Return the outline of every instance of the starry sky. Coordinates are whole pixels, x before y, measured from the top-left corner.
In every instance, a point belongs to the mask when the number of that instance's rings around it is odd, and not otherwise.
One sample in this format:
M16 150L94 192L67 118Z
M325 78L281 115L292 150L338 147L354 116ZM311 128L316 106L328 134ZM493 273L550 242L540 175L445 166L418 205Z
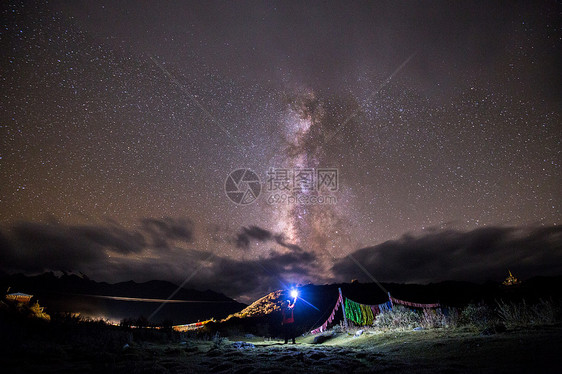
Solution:
M429 282L450 279L479 281L503 279L509 267L519 277L562 274L561 188L562 8L559 2L493 2L265 1L261 2L61 1L37 2L3 1L1 6L0 219L0 268L5 272L80 271L99 281L166 279L196 288L217 290L244 301L293 283L327 283L357 279L364 281ZM302 188L288 192L309 198L331 196L331 203L278 202L269 186L270 171L337 169L337 191ZM236 205L225 193L226 178L236 169L251 169L261 180L261 193L254 202ZM247 181L235 186L247 191Z

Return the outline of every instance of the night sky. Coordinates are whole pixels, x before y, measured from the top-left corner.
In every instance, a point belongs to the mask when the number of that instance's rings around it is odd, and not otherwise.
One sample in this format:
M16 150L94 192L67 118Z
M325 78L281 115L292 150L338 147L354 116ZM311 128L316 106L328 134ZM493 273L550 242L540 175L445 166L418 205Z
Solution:
M49 270L81 271L97 281L166 279L195 288L216 290L245 301L291 283L329 283L356 278L363 281L431 282L449 279L477 281L502 280L510 268L519 277L562 274L561 190L562 8L559 2L417 2L341 1L229 2L81 1L23 2L5 1L1 3L0 232L0 267L7 272L38 273ZM328 193L333 203L276 203L268 202L268 170L337 169L337 191L297 190L308 198ZM235 169L251 169L261 180L261 194L250 204L236 204L225 194L225 180ZM236 187L248 190L247 181Z

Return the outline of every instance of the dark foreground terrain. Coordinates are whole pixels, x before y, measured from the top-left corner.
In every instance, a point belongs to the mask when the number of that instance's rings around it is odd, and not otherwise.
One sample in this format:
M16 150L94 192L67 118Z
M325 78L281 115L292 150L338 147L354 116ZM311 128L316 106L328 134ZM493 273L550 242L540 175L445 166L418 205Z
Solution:
M562 373L562 325L510 330L499 334L485 335L469 329L439 329L433 330L389 332L365 331L359 337L349 333L330 334L322 344L314 343L315 336L300 337L295 345L284 345L279 341L255 337L204 340L198 339L185 339L174 342L151 342L134 339L122 346L104 344L101 339L98 347L86 338L83 344L75 340L72 344L50 343L43 341L29 341L13 346L4 347L0 355L2 371L6 373L72 373L93 372L116 373L191 373L206 372L229 373L250 373L267 372L271 373L304 372L333 373L341 372L358 373Z

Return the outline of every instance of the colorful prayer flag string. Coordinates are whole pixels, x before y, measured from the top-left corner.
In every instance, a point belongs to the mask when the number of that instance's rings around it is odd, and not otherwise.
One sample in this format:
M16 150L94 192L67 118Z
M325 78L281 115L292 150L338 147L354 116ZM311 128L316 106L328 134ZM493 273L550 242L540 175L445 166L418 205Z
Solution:
M439 308L441 304L437 303L429 304L416 303L400 300L393 297L389 297L393 303L411 307L421 308L426 309L435 308Z
M373 324L378 314L384 313L390 311L395 303L396 304L412 307L427 309L437 308L441 307L439 303L427 304L415 303L397 299L389 295L389 301L381 304L373 305L361 304L347 298L344 298L341 293L333 310L327 320L319 327L311 331L312 334L323 332L327 330L328 324L332 323L341 303L344 308L346 318L356 324L364 326Z
M328 324L332 322L333 321L335 317L335 313L338 311L340 303L344 303L343 302L341 295L340 295L337 300L335 306L327 320L319 327L315 329L310 332L311 334L315 334L326 331L327 329Z
M376 305L369 305L358 303L345 297L345 307L346 317L350 320L359 325L372 325L378 314L388 311L392 308L390 302L391 301Z

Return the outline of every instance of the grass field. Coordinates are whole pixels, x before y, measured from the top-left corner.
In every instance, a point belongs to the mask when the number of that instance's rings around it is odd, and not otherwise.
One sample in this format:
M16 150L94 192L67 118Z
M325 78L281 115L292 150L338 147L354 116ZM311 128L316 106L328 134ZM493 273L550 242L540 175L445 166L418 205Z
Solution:
M135 339L127 347L95 346L91 344L66 344L42 341L33 341L2 351L2 372L65 373L94 372L115 373L191 373L205 372L248 373L268 372L273 373L302 372L334 373L338 372L361 373L562 373L562 326L556 325L521 329L512 329L499 334L483 335L472 329L438 329L415 331L396 331L382 332L368 329L357 337L350 333L334 334L321 344L313 344L314 336L299 337L296 345L283 345L282 342L258 337L221 339L191 339L174 342L152 342ZM235 347L240 340L252 344L242 348Z

